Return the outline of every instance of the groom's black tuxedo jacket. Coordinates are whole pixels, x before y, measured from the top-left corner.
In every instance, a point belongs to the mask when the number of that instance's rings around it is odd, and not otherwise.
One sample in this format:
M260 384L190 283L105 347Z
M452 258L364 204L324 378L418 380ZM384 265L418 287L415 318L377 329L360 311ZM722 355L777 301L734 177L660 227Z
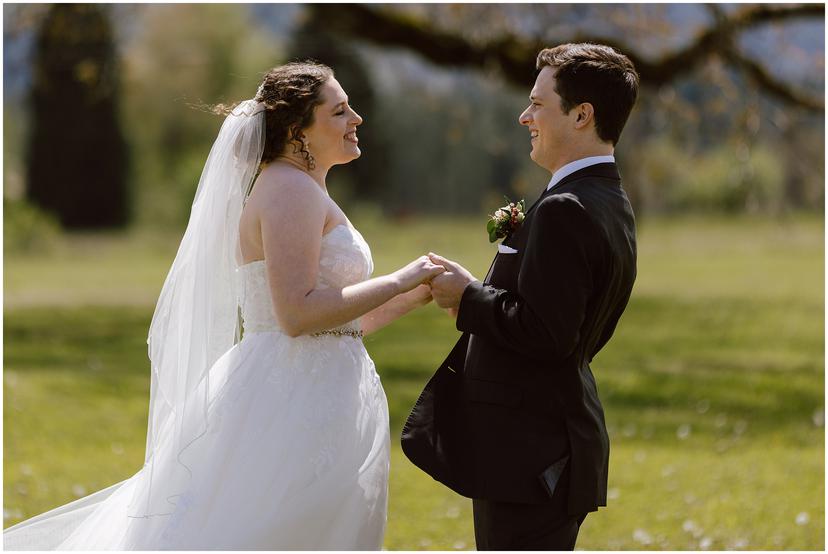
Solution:
M564 509L571 514L584 514L606 504L609 445L603 411L589 363L611 336L630 296L636 273L635 219L614 163L602 163L577 171L543 194L528 211L520 229L502 242L517 253L498 253L484 281L469 284L463 293L456 324L463 334L418 399L403 429L402 448L411 461L436 479L466 497L490 500L533 504L550 502L555 488L568 486Z

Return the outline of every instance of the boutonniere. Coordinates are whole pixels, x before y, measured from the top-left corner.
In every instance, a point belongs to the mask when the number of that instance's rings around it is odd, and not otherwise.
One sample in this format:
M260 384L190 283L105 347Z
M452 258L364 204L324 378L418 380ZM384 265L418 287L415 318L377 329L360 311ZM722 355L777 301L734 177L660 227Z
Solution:
M487 225L490 243L493 243L499 239L507 237L519 229L525 217L525 204L524 200L520 200L517 204L509 201L508 197L504 197L507 203L507 205L500 208L491 215Z

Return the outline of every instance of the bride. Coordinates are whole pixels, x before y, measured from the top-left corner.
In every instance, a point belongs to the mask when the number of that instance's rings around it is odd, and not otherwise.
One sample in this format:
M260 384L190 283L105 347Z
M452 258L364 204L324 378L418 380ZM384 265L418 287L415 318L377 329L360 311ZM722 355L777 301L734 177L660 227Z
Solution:
M150 328L151 392L145 465L135 475L106 489L20 523L4 531L4 549L231 550L381 549L385 527L389 462L389 425L386 395L360 338L432 299L427 282L445 269L423 256L391 274L369 279L374 267L368 245L327 192L326 175L332 166L349 162L360 155L356 130L362 122L329 67L311 61L277 67L268 72L254 98L222 111L228 114L210 153L198 186L188 226L159 298Z

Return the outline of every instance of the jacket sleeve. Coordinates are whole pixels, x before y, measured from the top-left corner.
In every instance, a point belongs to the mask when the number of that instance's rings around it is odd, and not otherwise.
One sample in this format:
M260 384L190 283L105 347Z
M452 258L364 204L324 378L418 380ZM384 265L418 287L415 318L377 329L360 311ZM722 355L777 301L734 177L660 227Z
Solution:
M596 227L578 200L570 194L551 195L542 200L536 211L519 271L517 291L507 291L476 281L467 286L462 296L456 325L459 331L468 332L529 357L544 360L565 358L573 352L579 340L579 330L584 320L587 304L594 285L594 260L599 246Z

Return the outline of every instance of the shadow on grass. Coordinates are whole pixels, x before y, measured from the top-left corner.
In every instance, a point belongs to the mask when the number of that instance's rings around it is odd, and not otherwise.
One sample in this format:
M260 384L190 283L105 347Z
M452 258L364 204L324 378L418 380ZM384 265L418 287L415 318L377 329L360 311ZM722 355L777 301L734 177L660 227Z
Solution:
M824 403L823 331L822 306L761 299L748 301L723 299L686 302L664 297L634 297L612 341L592 364L612 432L674 442L678 428L689 425L694 433L716 438L741 430L738 434L782 433L797 441L811 435L797 431L814 423ZM21 376L31 372L81 375L95 387L94 393L146 394L150 380L145 337L151 320L151 309L130 307L91 307L71 309L30 309L9 311L4 315L5 369ZM398 433L418 394L460 334L452 321L433 304L366 338L366 346L373 358L387 392L394 436Z

